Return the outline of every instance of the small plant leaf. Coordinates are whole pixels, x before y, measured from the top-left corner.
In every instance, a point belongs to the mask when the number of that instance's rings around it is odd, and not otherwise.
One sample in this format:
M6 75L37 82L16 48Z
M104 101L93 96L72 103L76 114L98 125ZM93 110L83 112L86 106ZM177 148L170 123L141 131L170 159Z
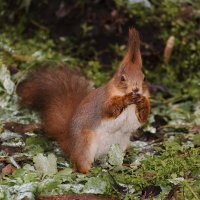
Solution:
M57 159L55 155L53 154L49 154L47 157L40 153L38 154L34 157L33 156L34 165L37 171L42 174L45 175L51 176L57 173Z
M110 148L108 155L108 162L112 165L116 166L121 165L123 164L124 154L122 150L119 145L115 144L114 146L113 144Z

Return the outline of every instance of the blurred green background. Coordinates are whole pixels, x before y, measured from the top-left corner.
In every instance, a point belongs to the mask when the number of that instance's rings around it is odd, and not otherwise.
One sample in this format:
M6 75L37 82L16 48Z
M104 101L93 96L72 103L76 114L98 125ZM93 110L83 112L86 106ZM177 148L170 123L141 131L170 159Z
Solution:
M90 79L98 86L106 82L115 70L123 56L126 48L128 28L133 26L137 28L141 35L141 48L144 65L144 69L147 79L151 84L152 91L160 92L167 96L174 92L178 95L183 95L189 98L199 98L200 76L200 4L199 0L165 0L161 1L153 0L78 0L59 0L55 1L45 0L8 0L0 2L0 51L1 62L7 65L13 73L19 70L26 69L37 65L46 63L51 64L57 64L64 63L71 67L77 67ZM170 36L174 36L173 50L168 62L163 62L163 56L166 43Z

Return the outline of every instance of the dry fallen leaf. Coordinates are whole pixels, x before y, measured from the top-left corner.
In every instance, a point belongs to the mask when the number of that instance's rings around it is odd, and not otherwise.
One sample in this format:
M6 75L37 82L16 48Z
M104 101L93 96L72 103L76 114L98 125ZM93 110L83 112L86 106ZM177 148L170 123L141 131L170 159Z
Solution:
M65 195L46 196L39 196L35 199L38 200L117 200L116 198L112 197L107 197L99 196L91 194L67 194Z
M34 123L26 124L22 124L15 122L7 122L4 124L4 128L10 131L17 132L15 133L20 133L33 132L33 131L41 129L41 128L40 124Z
M144 176L145 179L149 179L147 178L152 177L156 175L156 173L154 172L145 172L143 176Z
M150 199L151 198L156 196L160 194L161 191L162 193L162 190L160 186L150 185L148 186L147 186L144 188L143 188L140 200Z
M7 174L5 175L11 174L17 169L11 164L7 164L9 165L5 165L7 166L2 169L2 174Z
M13 155L15 153L21 153L22 152L22 148L20 147L5 146L2 145L1 147L1 151L2 150L8 154L9 155Z

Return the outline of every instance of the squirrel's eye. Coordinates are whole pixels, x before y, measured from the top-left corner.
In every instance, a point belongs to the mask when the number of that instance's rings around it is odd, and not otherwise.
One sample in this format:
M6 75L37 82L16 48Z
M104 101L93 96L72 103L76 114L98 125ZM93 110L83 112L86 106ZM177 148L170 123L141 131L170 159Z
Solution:
M124 82L125 80L125 76L123 74L121 77L121 81Z

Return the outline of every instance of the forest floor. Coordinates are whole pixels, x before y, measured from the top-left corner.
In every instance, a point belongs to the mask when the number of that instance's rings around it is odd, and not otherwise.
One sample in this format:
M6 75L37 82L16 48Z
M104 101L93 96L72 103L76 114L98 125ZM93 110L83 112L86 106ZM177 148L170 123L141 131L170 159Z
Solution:
M97 199L97 197L84 195L89 194L103 195L99 199L145 199L149 198L158 199L174 199L200 200L200 194L200 103L187 98L175 96L172 94L170 98L164 98L158 95L151 98L152 110L148 124L143 127L137 134L133 136L131 146L125 154L121 152L120 148L116 145L112 146L107 157L102 161L95 164L90 172L86 175L72 172L71 163L64 157L56 143L48 139L43 135L38 126L39 120L36 114L23 109L18 106L17 99L15 92L15 84L12 79L18 79L17 74L11 75L9 70L4 64L0 69L0 78L2 94L0 99L1 105L0 115L1 127L0 139L1 143L0 160L0 166L1 170L0 179L0 199L10 200L29 199L48 199L46 196L53 200L52 195L61 195L61 197L67 199L63 194L85 194L76 198Z

